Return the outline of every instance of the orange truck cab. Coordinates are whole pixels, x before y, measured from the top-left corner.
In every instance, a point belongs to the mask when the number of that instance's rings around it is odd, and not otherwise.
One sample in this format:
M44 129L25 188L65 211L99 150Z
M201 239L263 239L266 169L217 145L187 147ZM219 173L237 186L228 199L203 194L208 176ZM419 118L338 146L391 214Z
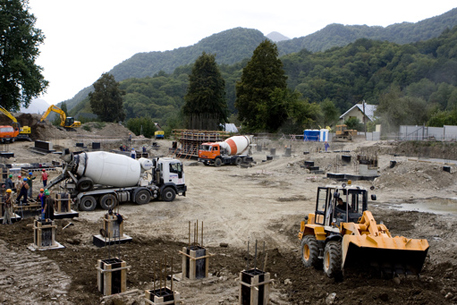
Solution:
M11 143L15 141L17 136L18 136L20 131L19 128L13 128L12 126L8 125L3 125L1 126L0 127L0 139L2 143L8 142L12 142Z

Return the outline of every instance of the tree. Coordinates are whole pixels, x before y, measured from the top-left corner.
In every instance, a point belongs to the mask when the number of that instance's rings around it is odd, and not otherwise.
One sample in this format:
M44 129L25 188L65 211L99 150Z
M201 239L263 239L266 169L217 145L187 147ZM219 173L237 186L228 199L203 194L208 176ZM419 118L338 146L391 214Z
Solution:
M189 86L186 94L184 98L185 102L183 108L183 112L187 119L187 124L188 128L196 129L217 130L221 123L227 122L227 105L225 97L225 84L215 60L215 55L203 53L196 61L189 76Z
M282 63L278 56L278 50L276 45L269 40L264 40L254 51L253 55L242 72L241 79L236 85L236 97L235 106L238 111L239 118L246 126L247 130L254 131L258 131L265 130L271 132L275 132L287 119L287 106L282 103L279 99L272 100L272 94L276 88L282 90L287 89L286 78L285 73L282 67Z
M135 133L135 135L139 135L141 134L145 136L146 138L150 138L154 136L154 134L157 129L152 119L148 117L142 117L140 118L133 118L128 120L126 125L128 129Z
M118 81L116 83L114 76L108 73L105 73L93 84L94 88L94 92L89 93L90 105L93 112L95 114L103 121L109 122L122 121L125 119L125 112L123 108L123 100L122 96L125 95L125 91L120 90Z
M40 53L39 50L39 45L43 42L45 37L40 30L34 27L36 19L33 14L28 13L28 0L2 0L0 3L0 101L2 106L7 109L14 110L18 110L21 106L28 107L32 99L45 90L48 84L41 73L43 68L34 63Z

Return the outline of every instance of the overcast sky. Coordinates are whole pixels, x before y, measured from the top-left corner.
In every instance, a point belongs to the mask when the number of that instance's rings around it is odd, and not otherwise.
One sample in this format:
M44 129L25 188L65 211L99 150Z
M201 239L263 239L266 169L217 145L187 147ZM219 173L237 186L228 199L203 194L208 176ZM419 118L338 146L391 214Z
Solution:
M29 0L30 11L37 18L36 27L41 29L46 37L44 44L40 46L41 53L36 63L44 68L43 75L50 83L46 94L39 96L50 104L56 104L72 97L82 89L92 84L105 72L111 70L114 66L139 52L164 51L192 45L204 38L219 32L237 27L257 29L266 35L274 31L278 32L290 38L301 37L315 32L332 23L387 26L395 23L408 22L415 22L442 14L457 6L457 2L453 0L419 1L415 0L386 0L382 1L340 0L314 1L305 0L283 1L200 1L178 0L174 1L140 0Z

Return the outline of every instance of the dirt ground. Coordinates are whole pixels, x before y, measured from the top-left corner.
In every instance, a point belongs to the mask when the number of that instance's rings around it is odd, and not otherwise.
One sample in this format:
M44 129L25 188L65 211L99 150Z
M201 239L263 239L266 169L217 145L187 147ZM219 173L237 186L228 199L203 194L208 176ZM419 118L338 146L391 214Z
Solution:
M401 144L390 142L365 142L331 143L330 153L321 152L322 145L297 141L256 139L256 144L267 148L261 151L254 150L255 165L247 168L234 166L208 167L191 160L183 160L188 190L186 197L178 197L172 202L153 201L146 205L122 204L118 211L124 218L124 233L132 237L132 242L120 246L98 248L92 244L92 236L99 233L105 211L100 209L90 212L79 212L79 218L56 220L57 227L56 240L66 248L58 250L32 251L27 248L33 242L33 218L26 218L14 224L0 226L0 304L144 304L144 290L153 290L154 266L166 257L169 263L173 257L174 289L180 293L183 304L237 304L240 287L239 273L247 267L259 267L270 273L273 280L270 295L270 304L457 304L456 272L457 260L457 206L456 165L450 164L451 172L443 171L443 160L425 160L412 151L402 148L401 154L390 154ZM373 181L353 181L358 185L368 188L374 185L377 201L370 201L370 209L378 222L383 221L393 235L427 239L430 245L428 256L420 277L412 276L387 279L371 273L346 273L342 281L331 280L320 270L304 267L301 262L297 235L300 222L307 214L314 211L317 186L343 183L326 178L325 174L313 174L303 167L304 161L314 161L324 172L343 173L357 173L359 167L355 160L357 155L378 156L378 178ZM75 132L62 131L48 124L39 132L39 139L53 142L55 150L67 147L76 151L75 143L82 142L88 147L93 142L100 142L104 150L116 149L126 142L129 130L117 124L81 129ZM193 227L197 221L203 228L203 245L212 255L209 265L210 276L206 279L193 281L178 279L182 266L179 251L188 244L189 221ZM97 290L96 261L119 255L131 267L127 274L127 296L104 298ZM57 154L40 155L32 152L33 142L17 142L3 146L3 151L12 151L16 156L2 163L37 163L60 161ZM131 145L138 149L144 144L155 155L167 155L172 142L167 140L159 141L160 150L152 149L152 140L134 137ZM275 148L277 157L266 162L270 147ZM285 145L292 145L292 156L284 157ZM342 154L352 156L350 164L342 162ZM257 259L253 248L257 240L258 246ZM33 186L37 194L39 182ZM396 161L396 165L391 169L391 161ZM63 230L69 222L75 224ZM446 156L456 161L457 156Z

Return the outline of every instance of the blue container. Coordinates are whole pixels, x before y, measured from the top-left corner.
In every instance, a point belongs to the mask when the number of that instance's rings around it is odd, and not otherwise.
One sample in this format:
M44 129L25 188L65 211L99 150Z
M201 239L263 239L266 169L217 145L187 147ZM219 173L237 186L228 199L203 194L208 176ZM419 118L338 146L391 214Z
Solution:
M319 141L320 135L320 130L310 129L304 131L304 141Z

